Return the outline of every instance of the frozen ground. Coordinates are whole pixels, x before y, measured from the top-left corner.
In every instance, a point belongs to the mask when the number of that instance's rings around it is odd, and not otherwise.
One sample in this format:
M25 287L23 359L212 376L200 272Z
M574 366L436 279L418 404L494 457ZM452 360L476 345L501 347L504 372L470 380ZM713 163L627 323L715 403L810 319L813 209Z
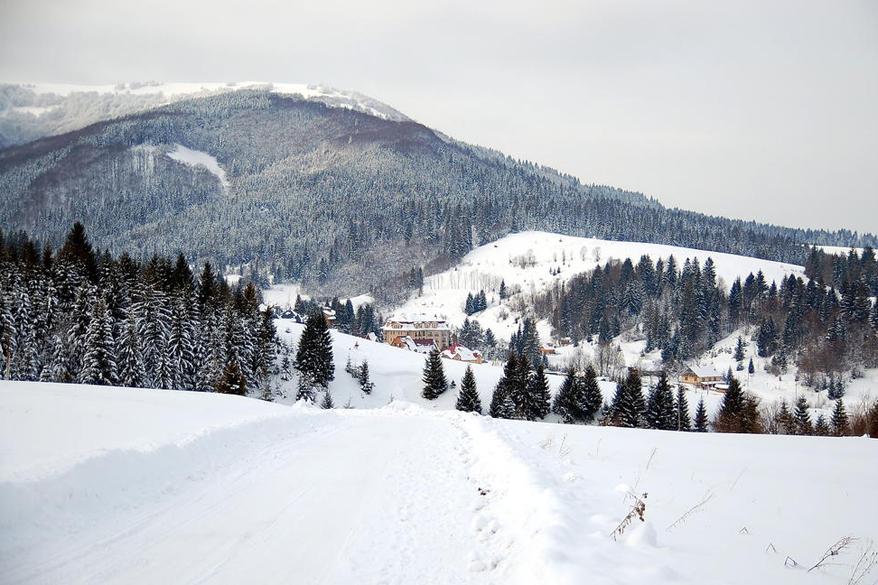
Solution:
M381 409L320 411L213 394L0 382L0 583L239 583L530 584L619 583L816 584L847 583L860 551L877 538L873 510L878 442L872 440L687 434L501 421L453 412L431 412L402 401ZM610 535L632 507L627 493L647 494L645 514L615 540ZM826 567L806 572L843 535L860 538Z

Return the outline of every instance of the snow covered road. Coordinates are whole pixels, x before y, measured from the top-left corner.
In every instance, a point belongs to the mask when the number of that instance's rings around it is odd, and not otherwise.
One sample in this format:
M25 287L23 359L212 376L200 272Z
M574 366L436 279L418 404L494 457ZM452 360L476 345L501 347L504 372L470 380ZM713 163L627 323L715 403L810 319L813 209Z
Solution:
M482 565L472 562L480 546L472 515L480 496L461 458L464 433L442 418L400 416L393 413L312 413L285 409L288 414L238 428L220 437L209 435L177 450L176 462L169 464L166 450L110 456L111 462L97 458L62 476L30 484L2 484L2 583L388 583L478 583L487 581ZM106 462L120 471L134 470L129 478L110 479Z

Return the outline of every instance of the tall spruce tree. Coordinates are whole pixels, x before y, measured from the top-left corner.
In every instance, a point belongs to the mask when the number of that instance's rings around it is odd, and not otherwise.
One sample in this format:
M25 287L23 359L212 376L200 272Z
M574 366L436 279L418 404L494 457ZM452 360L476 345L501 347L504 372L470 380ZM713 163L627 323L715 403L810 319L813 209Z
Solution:
M817 418L815 422L814 429L814 434L818 436L828 436L830 433L829 425L828 424L823 413L820 413Z
M843 401L841 399L836 400L831 419L831 431L834 436L844 436L849 434L849 420Z
M546 377L543 365L539 364L528 380L525 396L525 404L523 410L524 417L528 420L542 420L550 411L550 407L551 397L548 380Z
M581 410L580 406L583 401L579 394L581 392L582 386L576 378L575 371L572 367L567 370L565 378L553 400L552 411L560 417L561 422L570 424L578 421L584 419L584 415Z
M677 427L677 419L674 407L674 400L672 391L665 372L663 371L656 386L650 391L644 415L645 425L649 428L663 430L675 430Z
M593 421L603 404L603 397L597 379L597 372L590 363L586 368L582 378L577 380L578 384L582 388L576 394L581 400L579 407L583 420L587 422Z
M369 371L368 361L364 360L358 370L358 381L362 392L368 395L370 394L374 388L374 383L371 381Z
M241 373L240 368L236 359L232 358L226 364L216 383L215 390L218 393L238 395L242 396L246 395L246 381Z
M330 381L334 380L334 370L332 342L322 311L315 311L309 316L300 339L296 357L296 367L300 374L300 379L321 388L327 388Z
M812 435L814 432L808 409L808 403L804 396L801 396L797 399L794 413L795 427L795 434L800 435Z
M780 406L775 416L775 425L777 434L787 435L794 434L795 430L795 422L792 414L785 399L781 398Z
M691 425L688 402L685 391L682 385L679 385L677 389L676 397L674 405L674 428L679 431L691 431Z
M634 428L642 426L645 412L645 406L640 376L636 369L631 368L625 381L617 385L617 390L610 408L610 422L615 426Z
M131 387L143 387L145 378L145 374L142 354L136 322L133 318L129 318L121 332L118 355L119 383L124 386Z
M700 397L696 410L693 423L695 432L707 432L708 428L708 418L706 408L702 397Z
M461 382L456 405L456 409L460 411L482 413L482 407L479 395L477 391L476 382L471 366L468 365Z
M85 338L81 369L78 382L85 384L104 385L115 385L118 381L112 318L106 305L103 300L99 300L94 308Z
M426 359L422 378L423 386L422 395L425 399L434 400L447 390L447 383L441 358L438 349L433 349Z
M503 377L496 385L492 395L491 403L489 409L489 415L494 418L510 419L515 417L516 413L515 404L511 397L507 382Z
M723 397L714 425L718 432L742 432L742 418L745 406L743 392L737 379L733 378L728 387Z
M734 353L734 357L735 361L740 362L744 361L745 355L745 347L743 341L743 339L739 336L737 340L736 347Z

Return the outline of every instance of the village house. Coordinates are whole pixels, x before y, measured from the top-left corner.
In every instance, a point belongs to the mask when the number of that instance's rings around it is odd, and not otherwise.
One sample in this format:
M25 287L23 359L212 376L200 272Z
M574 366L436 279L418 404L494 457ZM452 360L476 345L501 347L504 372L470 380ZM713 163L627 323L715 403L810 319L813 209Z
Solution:
M708 389L715 388L719 385L723 385L725 381L723 375L711 367L706 366L688 365L681 376L681 381L686 384L690 384L700 388Z
M470 349L458 344L453 344L448 348L441 352L441 357L463 362L480 364L483 363L484 359L480 351Z
M406 344L398 339L405 337L410 337L417 344L421 346L428 341L433 343L440 352L451 345L451 327L445 319L436 315L418 314L416 315L400 315L389 318L382 328L385 343L403 348Z

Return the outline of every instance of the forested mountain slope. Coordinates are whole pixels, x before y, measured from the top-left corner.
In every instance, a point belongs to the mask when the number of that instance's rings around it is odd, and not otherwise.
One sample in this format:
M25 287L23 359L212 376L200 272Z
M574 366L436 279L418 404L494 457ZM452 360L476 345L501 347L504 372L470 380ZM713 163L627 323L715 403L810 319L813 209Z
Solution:
M535 165L514 161L493 151L456 142L420 124L406 120L397 120L255 88L185 100L125 117L103 121L75 131L0 150L0 224L7 232L20 229L51 242L75 220L84 221L97 246L146 256L188 250L192 261L212 260L221 264L253 263L266 274L309 282L317 291L336 294L397 290L406 285L401 276L413 266L445 267L477 245L519 230L538 229L567 234L679 245L798 263L804 262L806 242L846 245L875 244L874 236L853 233L795 230L668 209L641 195L609 187L584 185L574 178Z

